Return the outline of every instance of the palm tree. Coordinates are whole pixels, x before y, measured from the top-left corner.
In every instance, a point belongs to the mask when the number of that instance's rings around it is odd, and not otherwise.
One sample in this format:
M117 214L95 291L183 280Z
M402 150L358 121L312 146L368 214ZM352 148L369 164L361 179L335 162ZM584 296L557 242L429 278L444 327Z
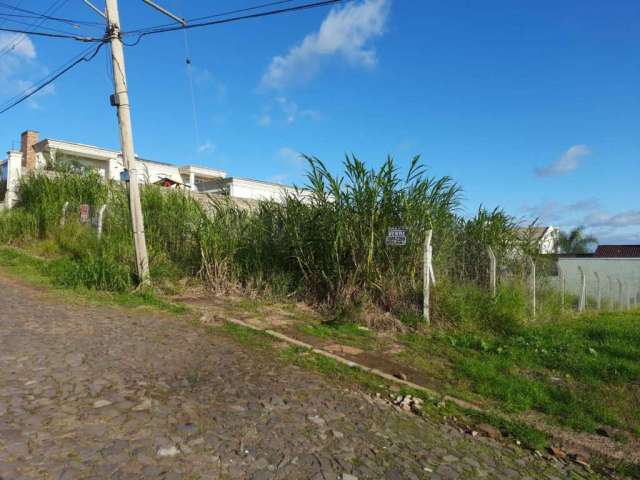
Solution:
M585 226L578 226L568 233L564 232L560 232L559 241L559 246L562 253L589 253L591 244L597 244L598 240L593 236L584 234Z

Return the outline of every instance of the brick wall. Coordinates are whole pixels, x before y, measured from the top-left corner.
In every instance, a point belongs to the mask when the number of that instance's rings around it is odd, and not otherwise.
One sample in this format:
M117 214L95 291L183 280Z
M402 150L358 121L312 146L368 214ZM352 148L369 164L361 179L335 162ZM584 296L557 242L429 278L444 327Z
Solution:
M39 132L28 130L22 133L21 138L22 165L25 169L30 170L35 169L36 165L36 153L33 147L39 140Z

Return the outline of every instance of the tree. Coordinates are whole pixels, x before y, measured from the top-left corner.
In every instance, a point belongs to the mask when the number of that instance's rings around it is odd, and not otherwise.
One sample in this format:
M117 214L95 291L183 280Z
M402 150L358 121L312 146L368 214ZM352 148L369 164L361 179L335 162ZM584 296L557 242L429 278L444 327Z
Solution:
M579 226L568 232L560 232L559 241L560 249L562 253L589 253L591 244L597 244L598 240L593 236L584 234L585 226Z

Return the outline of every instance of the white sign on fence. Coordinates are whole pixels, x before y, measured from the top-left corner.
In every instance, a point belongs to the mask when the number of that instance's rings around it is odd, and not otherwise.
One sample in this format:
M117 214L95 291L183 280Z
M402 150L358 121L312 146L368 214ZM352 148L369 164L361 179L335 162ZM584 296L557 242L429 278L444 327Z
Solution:
M406 245L407 241L406 234L406 227L389 227L388 232L385 243L389 246L402 246Z
M83 223L87 223L89 220L89 205L85 204L81 204L80 207L80 221Z

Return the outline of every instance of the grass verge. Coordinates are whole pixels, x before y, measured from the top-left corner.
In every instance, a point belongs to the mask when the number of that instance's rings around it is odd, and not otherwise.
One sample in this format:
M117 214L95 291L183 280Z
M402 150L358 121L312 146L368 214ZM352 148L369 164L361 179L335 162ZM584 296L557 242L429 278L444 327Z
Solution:
M636 312L610 312L580 316L553 323L523 326L515 334L505 335L475 330L435 331L427 335L411 334L402 337L405 348L402 357L405 362L426 369L431 368L422 360L436 358L447 360L430 364L447 367L445 372L456 389L468 391L495 402L501 410L510 413L537 411L552 419L559 424L580 431L594 432L601 425L613 426L640 435L640 418L637 413L637 400L640 396L640 315Z
M307 370L319 373L331 381L343 385L356 386L371 394L387 395L395 391L401 395L410 395L423 399L421 415L435 419L447 421L463 426L472 426L481 423L488 423L498 428L504 437L517 440L522 447L534 450L542 450L550 444L547 434L520 422L508 420L496 414L484 413L463 409L454 404L428 395L424 392L403 387L398 389L397 385L357 367L351 367L302 347L296 346L286 346L282 348L275 348L279 341L263 332L225 321L222 326L214 331L220 331L238 342L249 347L270 350L276 359L285 363L296 365Z
M151 290L141 290L130 292L113 292L101 291L78 287L69 288L56 282L56 273L65 267L66 258L45 258L32 255L28 252L14 247L0 246L0 269L10 275L37 285L54 289L58 297L62 296L65 300L93 304L122 306L131 308L146 307L157 309L174 314L185 314L188 310L186 306L167 301L159 297Z

